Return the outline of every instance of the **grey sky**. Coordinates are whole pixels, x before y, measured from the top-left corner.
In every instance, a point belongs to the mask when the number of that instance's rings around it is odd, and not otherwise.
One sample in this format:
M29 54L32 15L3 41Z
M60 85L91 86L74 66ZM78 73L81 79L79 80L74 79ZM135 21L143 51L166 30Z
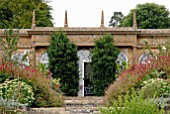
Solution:
M71 27L99 27L101 22L100 23L101 17L101 12L103 9L104 13L105 20L105 26L108 26L109 24L110 19L113 14L113 12L117 11L121 11L124 15L127 15L130 11L130 9L135 8L136 4L142 4L147 2L152 3L154 3L167 6L165 7L170 10L170 0L51 0L51 3L49 3L50 7L51 5L53 9L52 13L54 20L55 27L63 27L64 25L64 16L65 10L67 10L68 16L68 26Z

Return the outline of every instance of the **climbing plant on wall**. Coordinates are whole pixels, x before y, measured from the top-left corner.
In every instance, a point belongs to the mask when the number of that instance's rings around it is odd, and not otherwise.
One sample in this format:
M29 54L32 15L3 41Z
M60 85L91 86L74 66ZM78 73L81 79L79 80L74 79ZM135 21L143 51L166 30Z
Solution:
M92 52L92 79L93 77L92 81L94 86L94 95L99 96L105 95L104 94L105 88L115 80L116 62L116 61L118 57L119 52L118 48L114 46L114 44L113 37L110 35L106 35L104 36L95 42L95 46Z
M49 67L52 73L52 77L56 78L60 78L61 89L64 94L68 96L76 96L78 91L78 84L79 78L78 65L77 61L78 61L77 51L77 47L72 43L69 40L66 36L65 33L61 32L54 32L51 36L50 45L47 52L48 52L49 60Z

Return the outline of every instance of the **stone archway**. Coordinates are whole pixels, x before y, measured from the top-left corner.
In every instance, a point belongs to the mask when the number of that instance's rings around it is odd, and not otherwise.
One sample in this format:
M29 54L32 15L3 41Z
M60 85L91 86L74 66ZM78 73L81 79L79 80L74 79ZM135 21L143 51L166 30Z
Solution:
M84 81L85 77L85 68L89 66L88 64L91 62L91 54L89 50L80 50L79 52L78 50L78 54L77 52L79 59L78 63L79 65L79 89L78 96L84 96L85 94L88 90L86 92L85 82L84 84L85 80Z

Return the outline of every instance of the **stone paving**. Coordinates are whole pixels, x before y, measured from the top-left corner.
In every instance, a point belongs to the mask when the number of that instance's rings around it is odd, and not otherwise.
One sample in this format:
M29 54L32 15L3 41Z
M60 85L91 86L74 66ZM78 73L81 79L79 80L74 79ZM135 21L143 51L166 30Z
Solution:
M47 108L31 108L29 112L26 114L98 114L99 112L98 106L100 106L102 102L102 97L65 97L64 105L63 107Z

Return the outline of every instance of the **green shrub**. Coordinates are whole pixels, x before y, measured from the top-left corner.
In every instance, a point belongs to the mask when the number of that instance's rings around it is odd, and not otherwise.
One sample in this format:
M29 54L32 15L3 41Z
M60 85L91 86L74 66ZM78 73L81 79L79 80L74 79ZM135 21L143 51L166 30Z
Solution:
M119 96L118 100L114 99L113 99L111 107L101 107L100 110L102 114L163 114L165 113L163 109L164 109L164 105L161 105L163 106L159 108L158 104L158 100L156 98L150 99L144 99L143 94L143 93L138 94L133 90L132 89L132 94L127 93L125 96Z
M0 96L1 96L6 99L13 99L13 97L17 99L14 99L20 103L27 104L28 104L29 107L33 102L35 100L34 95L33 88L29 85L24 82L20 81L17 80L19 79L14 79L12 80L7 80L3 83L0 84Z
M50 45L47 52L48 52L49 60L49 68L52 74L52 77L58 79L58 78L62 79L60 81L61 86L60 88L63 93L68 96L77 96L78 90L79 80L78 63L77 64L78 58L77 53L77 49L76 45L75 45L71 42L69 40L66 36L65 33L61 32L54 32L51 36Z
M104 94L105 89L116 79L116 61L118 57L119 52L118 48L114 46L114 44L113 37L110 35L106 35L104 36L95 42L95 46L92 52L92 81L94 88L94 95L99 96L103 96Z
M170 84L164 80L159 78L153 78L155 79L150 79L143 82L143 86L140 91L140 92L144 93L144 97L149 98L147 97L151 98L155 96L158 97L169 97L170 95Z

